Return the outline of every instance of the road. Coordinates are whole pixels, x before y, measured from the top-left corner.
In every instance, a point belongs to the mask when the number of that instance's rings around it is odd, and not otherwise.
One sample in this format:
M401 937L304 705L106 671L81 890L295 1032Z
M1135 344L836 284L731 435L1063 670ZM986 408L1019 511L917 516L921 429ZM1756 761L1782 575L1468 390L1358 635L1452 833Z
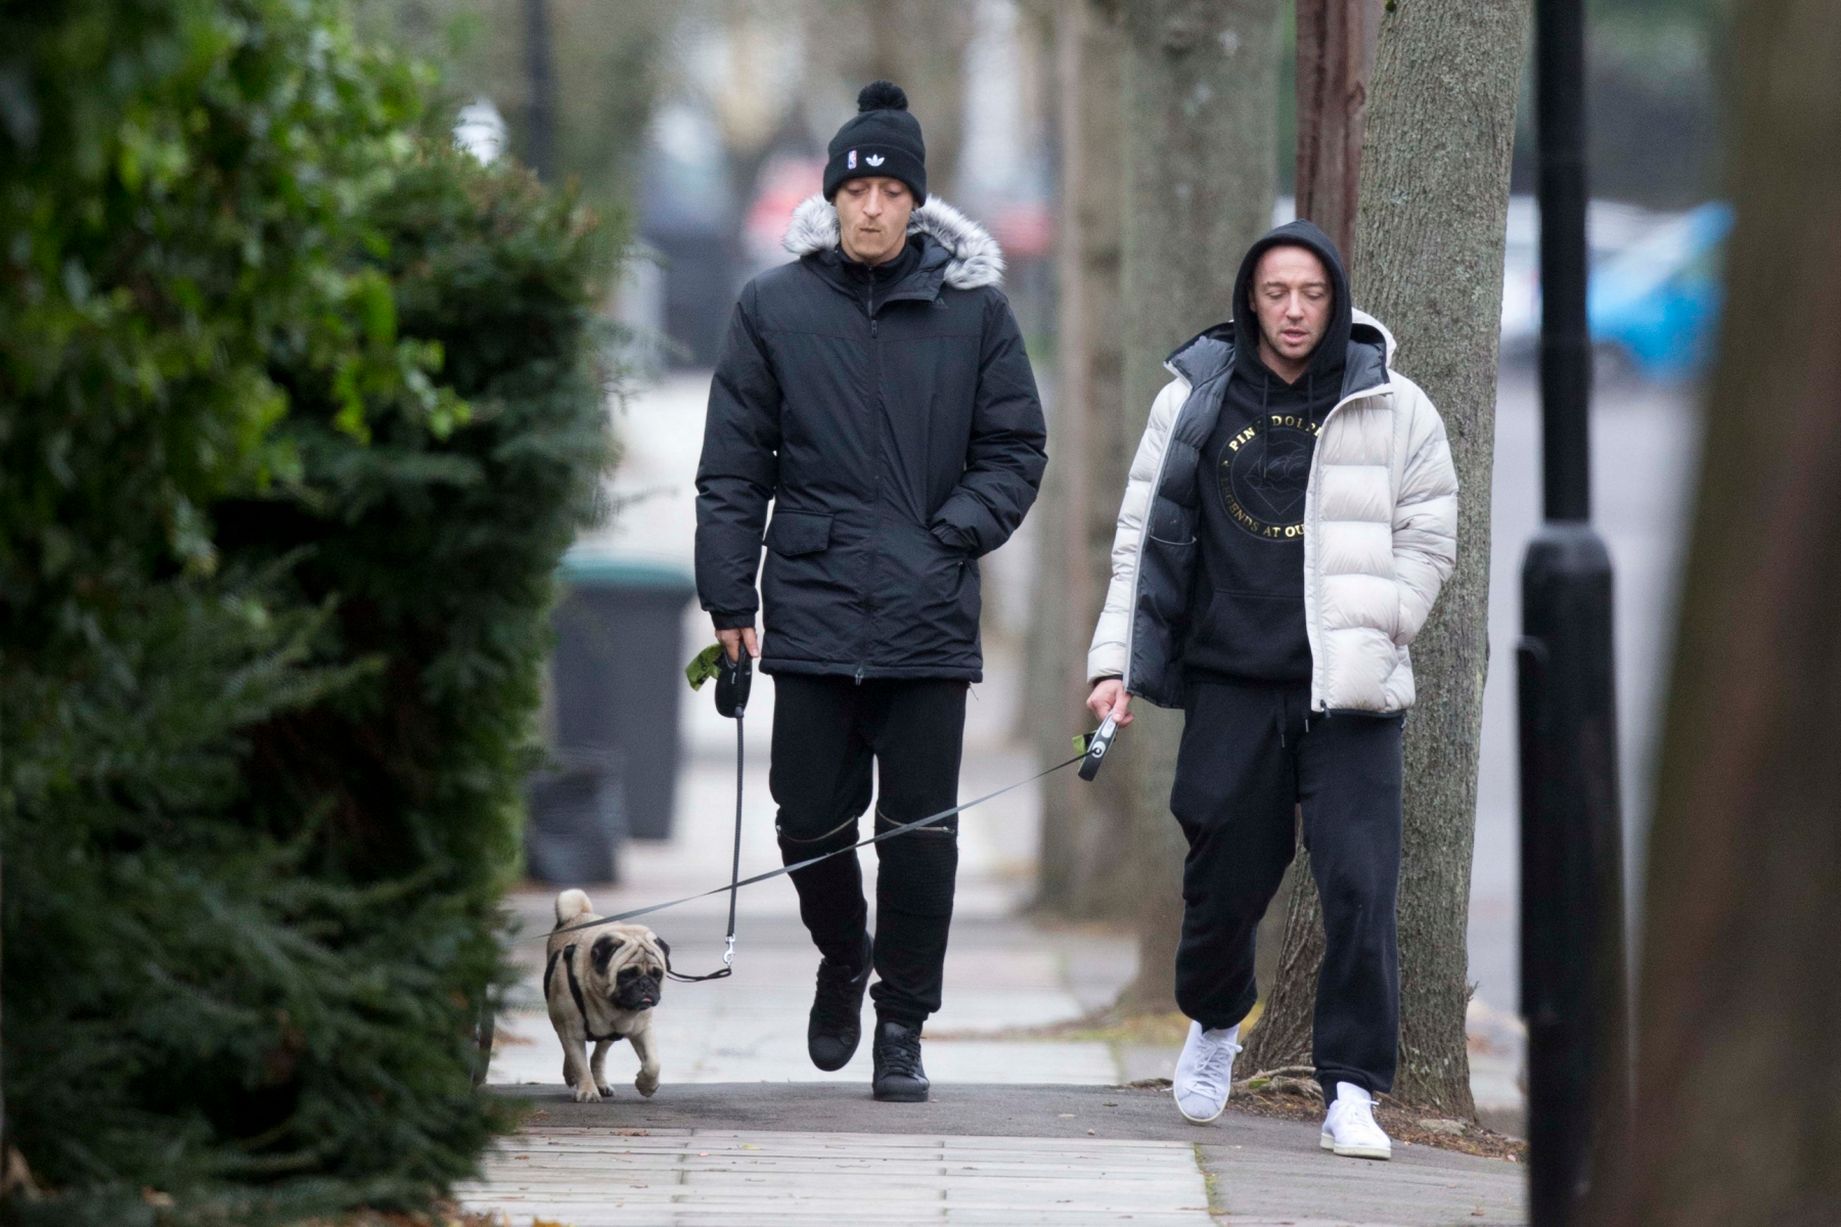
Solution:
M1615 642L1629 902L1634 909L1652 786L1653 761L1661 733L1660 710L1674 628L1675 599L1699 448L1698 416L1692 388L1626 384L1598 389L1594 412L1593 517L1607 541L1615 570ZM1541 521L1540 424L1535 383L1527 372L1509 372L1500 384L1493 488L1490 627L1491 665L1486 687L1469 939L1470 967L1478 998L1492 1008L1514 1013L1518 996L1517 948L1519 840L1514 654L1520 631L1520 572L1525 547Z

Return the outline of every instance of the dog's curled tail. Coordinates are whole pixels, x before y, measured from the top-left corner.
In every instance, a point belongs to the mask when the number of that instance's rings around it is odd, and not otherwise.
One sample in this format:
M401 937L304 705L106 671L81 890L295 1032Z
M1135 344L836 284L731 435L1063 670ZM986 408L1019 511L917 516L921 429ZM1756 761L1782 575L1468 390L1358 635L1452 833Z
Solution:
M591 912L592 906L588 896L581 889L568 889L558 895L555 903L556 923L559 928Z

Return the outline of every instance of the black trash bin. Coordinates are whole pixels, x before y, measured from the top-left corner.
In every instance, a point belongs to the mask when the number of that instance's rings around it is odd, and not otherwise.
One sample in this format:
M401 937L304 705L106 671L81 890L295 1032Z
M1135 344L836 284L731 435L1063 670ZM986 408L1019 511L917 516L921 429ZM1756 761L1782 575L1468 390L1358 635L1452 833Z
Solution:
M527 875L537 882L573 886L619 880L619 849L626 836L621 764L617 755L610 752L588 753L551 748L549 763L530 777L526 787L530 819L525 832Z
M682 629L685 607L695 594L692 576L680 567L578 547L566 553L560 570L567 591L554 614L558 641L552 662L552 695L556 747L574 755L612 755L620 765L625 832L636 839L666 839L671 835L676 782L680 759L679 708L685 685Z

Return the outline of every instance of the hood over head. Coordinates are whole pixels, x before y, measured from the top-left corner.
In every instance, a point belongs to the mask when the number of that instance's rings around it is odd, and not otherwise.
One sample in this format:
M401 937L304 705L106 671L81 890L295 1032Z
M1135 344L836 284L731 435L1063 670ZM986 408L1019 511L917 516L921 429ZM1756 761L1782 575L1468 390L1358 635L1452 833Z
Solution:
M1315 223L1301 219L1274 228L1251 245L1241 263L1233 290L1233 317L1238 365L1245 365L1257 356L1260 337L1258 318L1252 303L1253 278L1258 262L1265 252L1277 246L1297 246L1312 252L1326 266L1333 299L1324 335L1308 360L1306 371L1315 377L1343 367L1352 325L1352 301L1345 269L1334 243Z
M1320 378L1340 370L1340 396L1385 382L1397 346L1392 335L1376 318L1354 308L1345 270L1333 241L1313 223L1303 219L1274 228L1249 247L1236 276L1231 318L1199 333L1174 349L1164 365L1194 386L1229 367L1256 360L1259 339L1258 322L1251 301L1252 277L1260 256L1271 247L1287 244L1306 248L1322 259L1331 280L1333 303L1326 331L1306 366L1307 377Z
M907 230L909 237L923 236L945 252L944 283L957 289L971 289L986 286L1001 286L1005 262L996 240L981 226L938 197L931 197L912 211ZM835 207L820 193L804 200L794 211L782 245L792 256L801 257L829 252L839 246L839 227Z

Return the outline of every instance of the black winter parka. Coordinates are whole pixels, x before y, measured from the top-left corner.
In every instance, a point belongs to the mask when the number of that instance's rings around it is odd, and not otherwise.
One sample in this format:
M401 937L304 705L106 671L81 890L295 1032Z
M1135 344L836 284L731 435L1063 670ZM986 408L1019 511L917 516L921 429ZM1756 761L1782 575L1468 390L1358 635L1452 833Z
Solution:
M885 283L841 257L835 209L815 196L798 209L784 244L799 259L755 277L741 292L712 382L697 484L696 574L700 601L719 627L751 626L762 610L764 671L874 678L981 678L979 559L1009 538L1034 500L1045 465L1045 425L1034 379L1014 317L999 287L1003 258L989 234L935 198L912 214L908 241L918 247L905 275ZM755 578L763 543L768 547L757 600Z

